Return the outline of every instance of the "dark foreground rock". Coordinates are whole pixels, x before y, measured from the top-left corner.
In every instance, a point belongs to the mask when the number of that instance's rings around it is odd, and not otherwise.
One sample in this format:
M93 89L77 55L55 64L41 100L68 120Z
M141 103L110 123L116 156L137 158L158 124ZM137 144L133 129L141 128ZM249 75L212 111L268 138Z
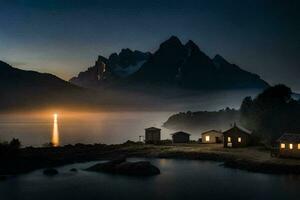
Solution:
M71 172L75 172L79 171L75 168L70 169Z
M115 160L103 163L99 163L91 167L90 167L86 169L90 171L103 172L117 174L121 174L135 176L151 176L160 174L160 170L149 162L148 161L130 162L119 160Z
M0 181L7 180L7 176L1 175L0 177Z
M50 168L49 169L45 169L43 172L43 174L49 176L53 176L58 174L58 171L56 169Z

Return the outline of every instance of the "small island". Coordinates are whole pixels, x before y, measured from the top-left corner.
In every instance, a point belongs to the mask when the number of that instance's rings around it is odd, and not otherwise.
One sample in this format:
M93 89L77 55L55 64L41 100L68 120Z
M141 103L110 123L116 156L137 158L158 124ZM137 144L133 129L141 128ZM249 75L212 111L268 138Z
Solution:
M151 176L160 174L160 170L155 166L150 163L150 162L146 161L130 162L126 161L126 158L121 158L102 163L99 163L86 169L87 171L101 172L115 174L120 174L132 176Z

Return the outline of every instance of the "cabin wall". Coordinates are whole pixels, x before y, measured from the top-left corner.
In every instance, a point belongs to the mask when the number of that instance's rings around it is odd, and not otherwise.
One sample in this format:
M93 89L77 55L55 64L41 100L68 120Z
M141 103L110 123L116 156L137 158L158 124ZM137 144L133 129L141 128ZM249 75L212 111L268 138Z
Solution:
M237 148L249 146L250 142L250 136L247 135L242 133L235 133L229 132L231 133L224 133L224 147L228 147ZM228 137L232 138L231 139L231 147L228 141ZM241 138L241 142L238 141L239 136Z
M222 133L214 132L207 132L203 134L202 135L202 143L219 143L223 142L223 135ZM206 136L209 136L209 141L206 141ZM217 137L218 139L220 141L217 141Z
M293 144L293 149L289 149L289 144L292 144L290 143L286 143L282 142L283 143L285 144L285 148L280 148L280 144L282 143L279 144L279 156L281 157L300 158L300 149L298 149L298 143L292 143Z
M155 143L159 143L161 139L161 134L160 130L146 130L145 133L145 143L151 144Z
M188 143L189 141L189 137L191 136L179 135L173 135L172 138L173 139L173 143Z

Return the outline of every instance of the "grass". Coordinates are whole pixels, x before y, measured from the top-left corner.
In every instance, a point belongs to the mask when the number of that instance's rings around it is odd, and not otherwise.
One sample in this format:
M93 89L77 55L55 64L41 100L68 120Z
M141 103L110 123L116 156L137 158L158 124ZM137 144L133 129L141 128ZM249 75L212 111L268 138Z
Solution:
M271 157L270 151L262 147L257 147L235 148L223 148L223 144L178 144L174 145L133 145L130 147L124 147L129 150L134 151L143 151L150 155L164 155L176 153L184 154L188 155L189 154L198 155L205 154L216 154L222 156L231 157L237 159L249 160L261 163L269 163L291 165L300 165L300 159L294 159Z

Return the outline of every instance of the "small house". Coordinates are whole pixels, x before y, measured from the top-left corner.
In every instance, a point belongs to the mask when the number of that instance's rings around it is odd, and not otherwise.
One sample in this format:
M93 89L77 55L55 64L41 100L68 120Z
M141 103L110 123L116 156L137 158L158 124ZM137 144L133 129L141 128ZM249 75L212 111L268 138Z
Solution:
M235 124L234 125L234 126L228 130L224 132L223 131L224 143L224 147L235 148L246 147L250 145L251 139L251 131L250 131Z
M151 128L146 128L145 131L145 143L150 144L158 144L160 142L161 138L161 129L154 127L149 127Z
M206 144L217 143L222 143L223 141L223 133L221 131L213 130L208 130L210 131L203 132L202 135L202 143L208 143Z
M172 134L172 139L173 143L189 143L190 139L190 134L182 131L177 132Z
M284 133L277 141L279 145L279 149L278 156L283 157L300 158L300 134Z

